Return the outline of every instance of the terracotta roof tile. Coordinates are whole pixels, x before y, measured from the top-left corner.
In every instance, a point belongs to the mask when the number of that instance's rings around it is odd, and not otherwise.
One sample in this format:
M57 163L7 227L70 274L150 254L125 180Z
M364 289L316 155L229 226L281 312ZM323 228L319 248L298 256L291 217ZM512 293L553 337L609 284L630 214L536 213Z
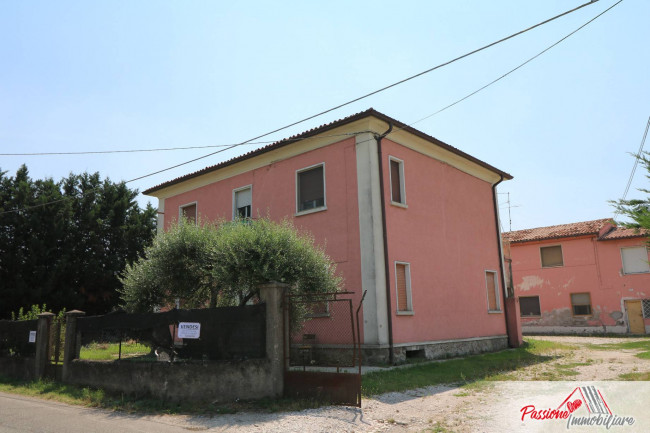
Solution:
M620 227L616 227L616 228L603 236L598 240L607 240L620 239L640 237L646 237L650 235L650 231L643 229L630 228Z
M496 168L460 150L403 123L371 108L366 110L320 126L292 136L217 164L186 175L181 176L143 191L143 194L148 195L164 188L207 173L212 172L225 167L270 151L290 144L296 141L322 133L326 131L369 116L373 116L390 123L396 128L403 129L428 141L477 164L504 177L504 179L512 179L511 175Z
M591 235L599 235L601 230L605 228L605 233L602 233L598 240L608 240L648 236L648 231L629 228L612 226L610 229L604 226L611 225L613 221L609 218L595 220L551 226L528 229L503 233L503 239L512 243L520 243L580 236Z
M536 241L550 239L579 236L593 234L598 234L602 226L612 220L608 219L601 219L590 221L582 222L535 228L509 232L503 234L504 238L512 243Z

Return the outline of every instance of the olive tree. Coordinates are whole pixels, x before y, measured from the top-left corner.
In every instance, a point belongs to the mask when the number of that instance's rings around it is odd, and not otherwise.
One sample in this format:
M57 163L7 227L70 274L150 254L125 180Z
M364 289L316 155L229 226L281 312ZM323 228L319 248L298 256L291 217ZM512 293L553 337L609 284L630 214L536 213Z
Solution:
M256 220L240 220L210 224L193 224L182 222L173 225L168 231L158 234L151 246L145 250L144 256L125 269L121 279L123 286L121 293L125 308L131 311L150 311L155 306L172 305L178 298L185 307L207 307L243 305L259 295L258 287L261 283L275 281L288 284L292 293L325 293L338 291L342 279L335 274L335 266L322 248L315 245L312 237L307 234L298 232L289 220L276 223L264 217Z

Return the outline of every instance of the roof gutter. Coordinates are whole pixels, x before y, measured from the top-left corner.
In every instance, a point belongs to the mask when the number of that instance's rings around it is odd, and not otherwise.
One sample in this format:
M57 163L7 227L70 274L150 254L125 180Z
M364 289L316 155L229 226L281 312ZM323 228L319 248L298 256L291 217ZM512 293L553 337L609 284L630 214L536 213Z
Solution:
M500 228L498 210L498 203L496 189L497 186L504 181L504 176L500 173L499 175L501 179L492 185L492 192L494 209L494 213L496 230L499 259L499 264L501 275L501 286L503 297L503 311L505 322L506 330L511 348L513 346L510 341L509 328L509 321L508 317L506 299L508 295L505 283L505 275L503 257L502 238Z
M374 133L374 137L377 143L379 179L380 196L383 238L384 266L385 274L385 283L387 310L388 338L389 350L389 363L394 365L394 346L393 337L392 314L392 309L390 283L390 270L388 252L387 227L385 201L383 173L382 139L388 135L392 131L393 127L392 123L388 121L389 129L380 135Z

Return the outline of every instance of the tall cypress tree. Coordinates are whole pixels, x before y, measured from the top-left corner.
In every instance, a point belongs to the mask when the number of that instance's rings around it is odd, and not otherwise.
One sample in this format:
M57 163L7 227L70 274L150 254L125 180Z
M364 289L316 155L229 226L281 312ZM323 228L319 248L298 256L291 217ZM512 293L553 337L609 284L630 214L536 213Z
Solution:
M77 308L95 314L109 312L118 302L117 289L121 287L118 277L128 262L132 263L152 240L155 233L155 210L149 205L144 209L140 208L135 200L138 192L130 189L123 183L115 183L107 179L102 180L98 174L71 174L57 183L50 179L34 180L29 177L27 167L22 166L13 178L0 170L0 318L8 318L11 311L44 303L54 310Z

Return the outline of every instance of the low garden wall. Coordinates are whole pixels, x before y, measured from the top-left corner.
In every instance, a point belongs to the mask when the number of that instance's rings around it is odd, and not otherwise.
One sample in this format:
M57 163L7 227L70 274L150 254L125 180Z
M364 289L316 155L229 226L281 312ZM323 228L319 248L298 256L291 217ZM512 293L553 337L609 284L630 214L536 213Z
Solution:
M282 304L286 284L269 283L260 286L260 304L219 310L179 310L148 315L120 313L86 318L81 311L66 312L64 339L58 340L64 349L62 364L54 362L52 341L53 313L41 313L37 321L0 321L0 375L24 379L37 379L52 377L65 383L101 388L111 392L152 397L175 402L200 401L218 402L281 396L283 391L285 325ZM119 355L109 361L80 359L82 345L94 342L96 338L104 338L102 346L119 346ZM152 352L133 357L122 357L123 342L127 347L126 338L142 340ZM178 332L181 324L191 325L191 334Z
M30 380L35 377L35 357L0 357L0 375L19 379Z
M220 402L241 399L255 399L274 396L272 380L272 362L268 359L254 359L241 361L221 361L151 362L111 361L107 362L75 360L69 366L66 383L97 387L114 392L119 392L136 396L148 396L174 402L196 401Z
M237 359L215 360L211 354L199 349L198 354L203 353L202 360L147 361L137 360L91 361L78 359L83 335L77 328L78 323L84 320L81 312L68 312L66 328L66 341L75 344L66 344L63 365L62 382L97 387L110 391L140 396L148 396L173 401L231 401L239 399L253 399L283 395L284 325L282 306L285 284L270 283L260 286L261 306L241 308L240 325L236 326L229 320L234 335L240 335L240 331L250 325L251 319L246 311L256 311L264 317L263 336L253 340L263 343L261 354L256 348L252 353L231 341L233 347L238 346ZM221 337L216 339L209 337L210 327L204 328L201 324L201 339L211 342L225 338L222 332L214 330ZM120 322L124 324L132 323L128 315L120 315ZM213 310L200 312L199 318L204 314L219 313ZM257 354L256 359L246 359L245 354ZM216 318L212 323L220 323L216 327L226 326ZM192 316L179 313L185 319L190 320ZM175 313L159 313L162 318ZM228 317L232 319L232 309L228 309ZM163 321L163 329L169 330ZM115 323L111 320L106 323Z

